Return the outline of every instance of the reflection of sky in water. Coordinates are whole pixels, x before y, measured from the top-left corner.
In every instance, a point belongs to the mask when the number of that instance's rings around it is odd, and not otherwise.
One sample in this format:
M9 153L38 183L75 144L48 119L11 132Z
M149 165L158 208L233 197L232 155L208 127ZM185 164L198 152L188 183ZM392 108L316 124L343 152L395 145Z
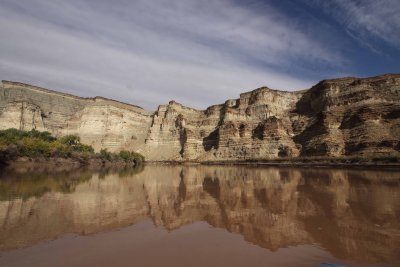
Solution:
M139 257L139 251L149 245L160 258L163 253L156 245L170 239L170 247L177 249L188 242L192 242L195 250L208 254L217 251L212 244L201 248L194 245L205 238L223 244L232 238L237 240L224 251L228 254L236 249L247 250L248 254L239 254L246 258L256 252L263 253L262 259L267 260L288 253L285 257L306 261L313 258L343 261L350 267L354 263L364 264L385 262L399 264L400 230L400 174L396 172L345 170L322 170L201 166L148 166L139 171L93 173L88 171L58 174L20 174L4 173L0 181L0 248L5 249L30 246L21 258L32 256L35 249L47 249L54 251L68 245L79 246L88 241L86 237L72 238L68 235L48 244L37 242L61 237L68 233L83 235L99 233L130 226L119 231L93 235L100 241L89 254L97 250L106 239L113 239L118 248L118 242L129 242L116 234L121 231L132 237L147 240L130 244L138 249L123 257ZM2 255L12 258L16 251L11 251ZM222 266L230 261L221 259ZM165 238L165 233L170 233L171 237Z

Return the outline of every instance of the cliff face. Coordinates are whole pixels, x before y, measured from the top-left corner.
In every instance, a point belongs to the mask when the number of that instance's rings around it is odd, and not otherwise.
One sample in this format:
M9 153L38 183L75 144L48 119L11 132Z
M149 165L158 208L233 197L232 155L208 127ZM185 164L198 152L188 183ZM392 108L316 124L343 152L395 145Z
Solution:
M94 146L96 150L106 148L112 151L123 149L137 150L145 155L147 159L156 161L165 160L185 161L265 159L284 157L311 156L330 156L335 157L357 155L397 155L400 150L400 74L360 79L356 78L346 78L322 81L310 89L296 92L286 92L274 90L265 87L241 94L239 99L228 100L224 104L212 106L204 110L191 109L173 101L166 105L161 105L154 114L137 107L102 98L86 99L63 94L19 83L4 82L0 92L0 129L10 128L46 130L56 135L61 135L69 133L78 134L83 142Z
M296 104L296 108L293 112L297 118L293 122L295 135L294 141L301 146L301 155L328 155L333 156L367 154L389 154L400 150L400 75L384 75L384 76L362 79L349 78L323 81L306 92Z
M150 113L138 107L99 97L93 98L83 98L44 89L24 84L3 81L3 85L0 89L0 129L15 128L23 130L27 130L36 129L42 131L46 130L56 136L60 136L68 134L76 134L80 136L82 142L91 145L97 150L105 147L111 151L117 151L125 148L136 149L143 143L147 135L151 120Z

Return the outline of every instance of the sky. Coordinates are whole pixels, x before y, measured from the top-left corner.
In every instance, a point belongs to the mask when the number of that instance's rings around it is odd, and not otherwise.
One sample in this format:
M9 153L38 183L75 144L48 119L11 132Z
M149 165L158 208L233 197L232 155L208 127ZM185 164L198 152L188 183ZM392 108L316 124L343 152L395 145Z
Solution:
M174 100L187 106L202 109L213 104L223 103L227 99L238 98L240 93L264 86L275 89L292 91L309 88L320 80L346 76L366 77L389 73L400 73L400 0L225 0L0 0L0 79L23 82L84 97L102 96L137 105L149 110L155 110L158 105Z

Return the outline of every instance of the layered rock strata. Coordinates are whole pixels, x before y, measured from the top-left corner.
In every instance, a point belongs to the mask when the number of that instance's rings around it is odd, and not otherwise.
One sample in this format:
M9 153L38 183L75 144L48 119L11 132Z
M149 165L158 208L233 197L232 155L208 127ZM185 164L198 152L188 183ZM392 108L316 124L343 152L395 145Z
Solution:
M277 91L264 87L240 95L238 99L227 100L224 104L211 106L204 110L198 110L186 107L173 101L166 105L162 105L154 112L148 112L138 107L98 97L94 98L81 98L19 83L3 81L3 85L0 89L0 129L10 128L47 130L55 135L62 135L70 133L80 135L82 142L95 146L96 150L106 148L112 151L117 151L122 149L135 150L145 155L148 160L159 161L205 161L228 160L270 159L306 156L326 156L330 157L353 156L389 156L398 155L400 150L400 74L393 74L369 78L345 78L322 81L308 90L292 92Z
M0 129L15 128L23 130L27 130L36 129L42 131L48 131L56 136L60 136L70 134L75 134L79 135L83 143L91 145L98 151L102 148L106 148L112 151L116 151L127 148L135 149L144 142L151 122L151 114L139 107L99 97L91 98L84 98L57 92L37 87L19 83L3 81L3 85L0 89Z

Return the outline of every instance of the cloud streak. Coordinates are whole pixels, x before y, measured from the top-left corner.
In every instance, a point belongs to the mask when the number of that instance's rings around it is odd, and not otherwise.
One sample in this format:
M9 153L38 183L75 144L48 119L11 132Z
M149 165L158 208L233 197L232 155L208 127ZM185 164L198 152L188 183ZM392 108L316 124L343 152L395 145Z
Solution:
M330 1L310 0L308 3L322 7L325 13L332 15L338 22L344 25L348 34L358 41L378 53L378 50L371 43L371 38L377 38L395 47L400 47L400 2L397 0L365 0L361 1L357 0L334 0Z
M83 96L99 95L139 105L149 109L173 99L186 105L201 108L236 97L242 92L265 85L274 88L289 90L304 89L316 82L315 78L328 73L330 68L341 68L348 63L345 56L320 28L309 28L301 21L286 14L271 4L256 1L240 2L224 0L214 1L181 0L133 1L122 0L114 1L91 1L3 0L0 5L0 78L27 82ZM319 72L313 75L301 75L313 73L316 67Z

